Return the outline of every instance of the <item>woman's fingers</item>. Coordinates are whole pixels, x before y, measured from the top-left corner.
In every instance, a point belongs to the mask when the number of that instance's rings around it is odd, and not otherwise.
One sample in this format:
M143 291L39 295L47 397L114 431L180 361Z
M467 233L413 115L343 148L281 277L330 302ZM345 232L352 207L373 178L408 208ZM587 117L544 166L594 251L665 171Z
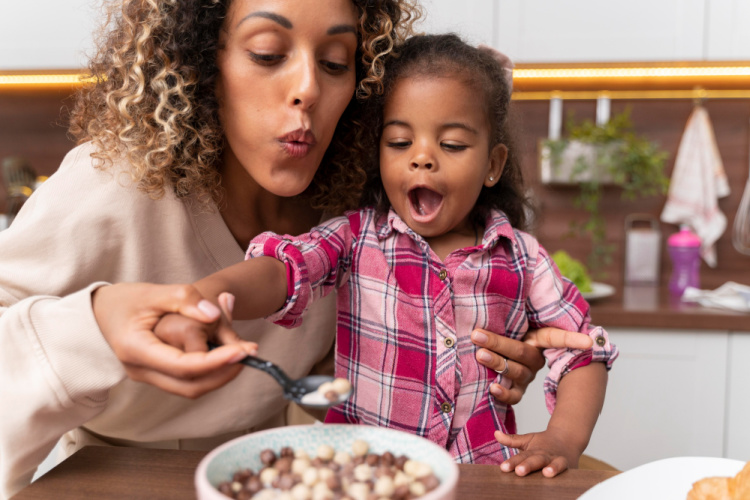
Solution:
M537 348L524 342L492 333L482 329L476 329L471 334L472 342L480 347L485 348L497 355L499 355L521 364L527 367L535 373L544 366L544 359ZM497 357L495 363L497 367L492 369L502 369L504 362Z
M187 378L173 377L164 373L139 366L126 365L126 372L131 379L150 384L168 392L192 399L199 397L226 384L235 378L243 369L242 365L234 364L221 366L210 371L205 375L195 378Z
M536 330L530 330L524 339L524 342L538 348L559 348L582 349L588 349L592 347L593 341L589 336L576 332L567 331L551 327L546 327Z

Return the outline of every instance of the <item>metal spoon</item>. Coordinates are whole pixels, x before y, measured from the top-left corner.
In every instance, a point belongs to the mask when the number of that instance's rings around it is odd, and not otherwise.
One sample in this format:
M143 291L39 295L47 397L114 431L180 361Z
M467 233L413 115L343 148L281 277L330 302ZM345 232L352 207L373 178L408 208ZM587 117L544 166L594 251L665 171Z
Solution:
M262 371L268 374L276 380L282 388L285 398L303 406L315 409L326 409L340 404L346 401L352 392L340 395L338 401L331 401L318 393L318 389L322 384L333 381L335 377L324 375L310 375L296 380L292 379L277 365L269 361L253 356L248 355L239 362L248 366ZM209 351L221 346L208 341Z

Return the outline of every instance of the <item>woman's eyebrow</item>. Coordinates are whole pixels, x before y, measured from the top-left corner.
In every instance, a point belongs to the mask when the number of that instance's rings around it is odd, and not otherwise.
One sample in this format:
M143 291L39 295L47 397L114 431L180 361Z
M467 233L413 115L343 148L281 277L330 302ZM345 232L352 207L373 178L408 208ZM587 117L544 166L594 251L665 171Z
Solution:
M266 11L258 11L249 14L237 23L237 26L249 18L258 17L264 18L275 22L286 29L293 29L293 24L289 19L282 15ZM355 26L346 24L341 24L330 27L326 32L329 35L336 35L346 33L352 33L356 35L357 33Z
M241 23L250 18L257 17L268 19L277 23L281 26L287 29L291 29L293 26L289 19L281 15L272 12L262 11L258 11L249 14L237 23L238 27Z

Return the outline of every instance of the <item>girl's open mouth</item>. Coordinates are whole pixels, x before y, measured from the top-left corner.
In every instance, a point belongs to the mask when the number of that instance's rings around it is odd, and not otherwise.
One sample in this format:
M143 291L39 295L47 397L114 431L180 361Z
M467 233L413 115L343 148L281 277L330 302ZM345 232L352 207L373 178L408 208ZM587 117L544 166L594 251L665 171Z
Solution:
M412 214L419 219L429 219L436 214L442 203L443 197L442 195L430 189L423 187L418 187L409 191L408 195L412 210Z

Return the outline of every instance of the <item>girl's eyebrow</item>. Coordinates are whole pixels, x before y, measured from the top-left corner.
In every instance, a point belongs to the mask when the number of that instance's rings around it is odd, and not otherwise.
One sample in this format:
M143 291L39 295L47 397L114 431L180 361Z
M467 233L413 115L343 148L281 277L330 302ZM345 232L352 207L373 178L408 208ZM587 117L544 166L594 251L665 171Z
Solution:
M261 17L275 22L286 29L293 29L293 24L289 19L282 15L266 11L258 11L249 14L237 23L238 26L247 19L254 17ZM336 25L329 28L326 32L329 35L335 35L347 33L357 34L356 28L352 25L344 24Z
M466 131L475 135L480 133L474 128L465 123L459 122L450 122L442 124L439 128L442 130L456 128L462 129ZM383 124L383 129L389 126L401 126L411 128L411 126L407 122L400 120L394 119L388 121Z

